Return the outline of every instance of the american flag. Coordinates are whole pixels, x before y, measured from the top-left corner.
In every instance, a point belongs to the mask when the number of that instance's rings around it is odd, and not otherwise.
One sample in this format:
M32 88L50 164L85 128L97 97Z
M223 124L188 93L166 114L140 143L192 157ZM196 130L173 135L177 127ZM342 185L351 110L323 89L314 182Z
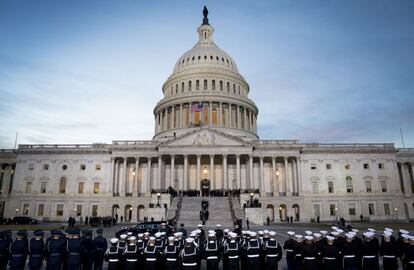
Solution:
M201 112L203 108L203 103L199 103L201 104L192 104L190 108L190 112Z

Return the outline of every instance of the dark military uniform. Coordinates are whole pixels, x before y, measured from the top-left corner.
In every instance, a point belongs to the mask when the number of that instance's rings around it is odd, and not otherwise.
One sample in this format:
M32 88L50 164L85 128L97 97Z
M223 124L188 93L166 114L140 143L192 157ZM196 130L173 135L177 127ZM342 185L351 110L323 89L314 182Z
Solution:
M286 252L286 256L287 268L289 270L294 270L294 258L295 260L294 248L296 244L296 241L293 239L289 239L285 241L283 248Z
M31 270L37 270L42 268L43 262L44 257L45 247L43 240L43 238L37 239L36 238L37 236L38 238L42 236L43 236L43 231L38 230L34 232L35 238L30 239L29 246L29 256L30 254L28 265L30 269Z
M68 238L66 242L66 246L67 264L67 269L70 270L79 270L81 266L82 260L82 243L81 239L77 238ZM77 231L71 231L73 232L69 232L69 234L79 234L79 232Z
M102 267L105 253L108 247L107 246L107 239L101 236L103 231L102 229L97 229L98 236L94 238L93 243L95 248L94 265L94 270L102 270Z
M125 261L124 264L124 269L129 270L134 270L138 268L139 267L138 262L139 257L141 252L138 248L136 244L135 243L133 244L128 244L125 249L123 255Z
M405 249L403 261L404 269L407 270L414 270L414 245L408 245Z
M195 246L193 243L191 246L189 246L185 245L181 252L180 257L181 257L182 265L182 269L185 270L194 270L198 269L199 255L200 257L199 251Z
M340 269L342 266L340 255L340 248L334 245L327 245L323 247L322 252L322 263L323 269L328 270L333 270Z
M247 269L258 270L262 269L261 268L261 257L260 259L261 251L261 246L258 239L251 239L250 240L246 242L245 249L247 268Z
M294 247L294 252L293 250L294 256L294 264L293 262L294 268L296 270L302 270L303 262L303 243L301 242L296 242L296 244Z
M377 241L371 240L369 241L364 241L362 248L362 259L361 266L363 270L377 270L379 269L378 256L378 246L376 242Z
M10 239L9 241L7 233L6 231L2 231L1 233L0 231L0 270L6 270L7 265L10 258L9 248L10 244Z
M10 262L9 261L10 270L23 270L25 266L28 253L28 243L27 239L22 238L21 240L19 238L10 244L9 251L11 255ZM22 230L17 233L20 237L25 237L23 236L27 235L25 230Z
M118 247L117 243L111 243L111 245L107 251L106 252L104 258L108 263L108 270L116 270L121 269L121 261L120 263L121 257L121 251Z
M145 265L147 270L157 270L159 266L158 267L160 260L160 256L159 249L154 245L148 244L146 248L144 250Z
M206 259L207 269L208 270L218 270L218 268L220 260L220 248L219 244L217 240L212 240L212 239L207 242L207 243L205 247L204 254L204 258Z
M282 251L281 247L276 240L271 239L265 243L264 248L265 261L264 261L266 269L267 270L277 270L278 268L278 262L281 260L282 256Z
M48 240L46 246L46 261L47 259L46 268L48 270L60 270L63 262L63 257L64 245L61 239L60 238L60 231L54 230L51 231L52 235L59 235L59 238L53 238L53 237Z
M316 245L313 243L305 243L303 246L303 269L308 270L319 270L318 267L318 253Z
M81 240L82 250L81 254L82 264L82 270L92 270L93 261L95 256L95 250L94 243L92 237L92 232L89 230L84 231L85 235Z
M387 242L383 241L380 248L380 254L383 258L383 266L384 270L397 270L398 268L398 258L397 260L398 251L397 244L392 242Z
M358 251L357 247L354 241L350 242L345 243L341 252L342 258L342 264L343 270L357 270L358 268L358 264L359 260Z
M176 243L171 243L173 244L169 244L166 246L164 251L165 261L164 265L166 270L177 270L178 268L179 263L178 260L179 251L180 251L175 244Z

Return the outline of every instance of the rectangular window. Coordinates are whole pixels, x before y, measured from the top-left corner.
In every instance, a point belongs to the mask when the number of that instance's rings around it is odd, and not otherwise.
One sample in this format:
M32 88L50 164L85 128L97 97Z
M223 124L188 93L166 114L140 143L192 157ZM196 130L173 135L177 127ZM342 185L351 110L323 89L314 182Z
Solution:
M79 194L83 194L84 190L84 182L79 182L78 187L78 192Z
M101 169L101 165L100 164L96 164L95 166L95 170L98 171L102 170Z
M320 205L319 204L315 204L314 207L314 209L315 217L320 216Z
M81 164L80 166L80 170L84 171L85 169L86 171L86 165L85 164Z
M49 168L49 164L43 164L43 170L48 170Z
M372 204L368 204L369 215L374 215L375 214L374 211L374 205Z
M373 192L372 191L372 185L371 181L365 181L366 188L366 192L369 193Z
M94 182L94 194L98 194L99 192L99 182Z
M331 182L328 182L328 192L330 193L334 193L334 191L333 182L329 181Z
M41 182L40 194L41 193L46 193L46 190L47 182Z
M98 205L93 205L92 208L92 216L94 217L98 216Z
M39 216L43 216L44 214L44 204L39 204L38 207L37 215Z
M62 177L59 184L59 193L64 194L66 189L66 178Z
M317 194L318 192L318 182L317 181L313 181L312 184L312 190L314 194Z
M387 192L387 182L385 180L381 180L380 182L381 186L381 191L383 192Z
M353 193L353 188L352 179L349 177L347 177L346 182L346 187L347 193Z
M33 169L34 171L34 164L30 163L32 164L28 164L28 170L32 171Z
M310 170L316 170L317 167L316 164L311 164L310 168L312 169Z
M336 214L336 205L335 204L331 204L330 207L330 216L335 216Z
M326 169L329 170L332 168L331 164L326 164Z
M384 169L384 164L382 163L378 163L378 168L380 169Z
M27 183L26 181L26 188L25 193L31 193L32 187L32 182L28 181Z
M387 202L385 205L384 203L384 211L385 215L390 215L390 206Z
M349 215L353 216L357 215L356 214L355 204L350 204L349 207Z
M363 166L364 169L369 169L369 164L368 163L364 163Z
M23 207L23 214L24 216L28 216L29 214L29 204L24 204Z
M58 204L56 210L56 216L63 216L63 209L64 205L62 204Z
M82 205L77 205L76 210L76 216L78 216L78 217L82 215Z

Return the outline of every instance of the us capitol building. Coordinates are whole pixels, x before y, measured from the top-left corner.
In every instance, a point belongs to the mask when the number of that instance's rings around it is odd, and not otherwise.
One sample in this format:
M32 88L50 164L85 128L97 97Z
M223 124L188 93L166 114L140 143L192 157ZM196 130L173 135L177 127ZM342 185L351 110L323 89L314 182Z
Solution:
M142 221L146 217L165 218L170 208L174 208L174 202L165 191L170 187L178 191L202 189L201 183L211 190L240 190L240 214L254 222L261 223L269 216L272 221L281 222L292 215L297 222L309 222L318 218L322 221L328 221L340 217L350 220L405 220L414 219L414 178L414 149L398 149L391 143L359 144L336 144L302 143L297 140L260 140L257 131L258 107L249 97L250 86L240 73L233 58L217 46L213 40L214 29L209 23L205 9L203 22L197 29L199 39L195 46L183 54L176 62L173 71L162 87L163 99L158 102L153 109L155 128L153 140L114 141L110 144L53 145L49 144L35 145L20 144L16 150L0 149L0 215L7 217L27 215L41 220L66 221L69 216L82 217L114 215L123 216L126 222ZM262 205L258 208L243 208L244 202L257 198Z

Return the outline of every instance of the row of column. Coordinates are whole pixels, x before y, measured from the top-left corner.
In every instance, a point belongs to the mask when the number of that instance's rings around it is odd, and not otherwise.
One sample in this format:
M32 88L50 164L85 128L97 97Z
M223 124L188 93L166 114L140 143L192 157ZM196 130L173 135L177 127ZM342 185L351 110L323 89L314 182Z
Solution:
M407 163L405 163L397 162L398 171L400 175L401 185L401 189L405 194L407 197L411 197L413 193L414 187L414 173L413 175L414 169L414 163L405 162Z
M205 102L200 112L200 117L199 121L205 125L220 127L227 127L243 129L257 134L257 121L255 113L246 107L235 104L216 102L211 102L209 102ZM191 112L191 106L195 104L201 104L201 101L197 101L188 103L170 106L159 110L155 118L155 133L157 133L171 129L191 127L191 123L195 124L195 112ZM213 123L213 109L216 109L216 121ZM204 108L207 108L208 115L204 115L205 112ZM216 103L216 107L212 105ZM204 123L206 118L208 120Z
M205 166L209 165L210 169L207 177L210 181L212 189L259 189L262 194L285 196L297 196L301 190L301 185L297 163L298 157L256 157L252 155L225 155L221 155L222 164L216 164L214 161L216 155L209 155L209 164L204 164ZM170 163L170 174L169 179L164 179L164 185L162 188L161 180L163 173L164 156L152 157L145 157L147 167L145 175L141 181L141 188L139 188L138 177L139 173L140 157L116 157L112 158L112 182L113 194L116 196L134 196L148 192L152 189L165 189L169 186L174 187L176 179L176 158L179 156L182 161L182 179L178 180L178 189L187 191L190 187L189 170L189 156L196 157L196 172L195 177L196 189L200 189L201 177L202 173L201 155L169 155ZM236 184L230 183L228 177L229 175L228 156L235 158L236 172ZM218 186L215 177L214 170L217 165L222 165L222 177L221 186ZM265 161L271 161L271 168L272 172L269 181L265 181ZM154 158L158 159L157 174L156 178L151 176L152 160ZM254 172L254 159L259 160L259 174L258 179L255 179ZM241 171L242 161L245 161L245 181L242 183ZM132 172L128 168L128 163L135 163Z

